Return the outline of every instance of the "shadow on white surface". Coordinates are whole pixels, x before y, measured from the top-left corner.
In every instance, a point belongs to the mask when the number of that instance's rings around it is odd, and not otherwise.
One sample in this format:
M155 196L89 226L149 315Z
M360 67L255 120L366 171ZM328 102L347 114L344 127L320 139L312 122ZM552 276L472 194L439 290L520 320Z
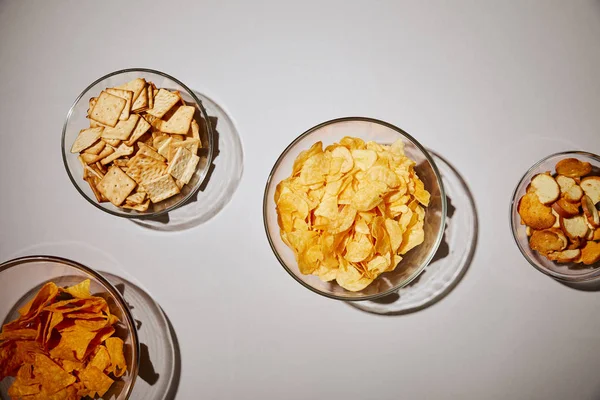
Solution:
M442 242L431 262L415 280L405 287L396 292L378 299L370 301L347 303L353 307L368 313L391 316L408 314L427 308L441 300L455 288L466 273L472 261L477 244L478 234L478 220L474 198L466 182L455 168L439 155L430 150L436 164L440 171L447 198L447 222Z
M240 137L233 121L225 111L217 103L207 96L194 91L207 111L213 131L214 155L212 164L206 177L199 190L187 203L175 210L155 218L137 219L131 221L145 228L160 231L181 231L201 225L216 216L231 200L237 189L243 173L243 149Z
M137 327L140 344L140 362L138 376L130 399L161 399L170 400L175 399L179 384L181 372L181 357L179 344L173 327L163 310L152 298L148 293L134 284L118 276L101 270L100 273L116 287L123 296L134 318Z

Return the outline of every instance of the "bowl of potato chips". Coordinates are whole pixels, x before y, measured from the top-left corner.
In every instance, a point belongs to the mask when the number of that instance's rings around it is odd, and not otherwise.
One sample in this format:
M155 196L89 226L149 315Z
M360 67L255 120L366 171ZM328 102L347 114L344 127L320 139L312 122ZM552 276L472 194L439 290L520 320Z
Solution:
M0 336L0 399L67 399L72 400L84 398L127 399L131 394L138 371L139 346L135 322L125 301L117 289L98 273L87 267L69 260L47 256L32 256L11 260L0 265L0 291L2 298L0 305L0 318L2 325Z
M69 111L64 125L62 137L62 153L64 164L70 179L81 195L93 205L111 214L127 218L145 218L158 216L181 206L191 199L198 190L208 173L213 157L213 134L206 110L194 92L178 80L162 72L146 69L128 69L111 73L95 81L81 93Z
M267 181L263 202L264 224L268 240L278 261L293 278L308 289L330 298L349 301L374 299L392 293L417 278L433 257L443 237L446 214L446 198L440 174L431 156L421 144L403 130L383 121L361 117L350 117L327 121L308 130L291 143L277 160Z

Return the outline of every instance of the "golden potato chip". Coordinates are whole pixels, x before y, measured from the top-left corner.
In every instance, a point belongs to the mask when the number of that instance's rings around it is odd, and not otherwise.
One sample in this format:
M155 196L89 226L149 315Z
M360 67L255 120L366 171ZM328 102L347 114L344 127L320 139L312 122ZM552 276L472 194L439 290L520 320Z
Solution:
M338 143L327 146L324 150L321 142L317 142L309 149L301 152L294 162L291 175L277 185L274 196L282 240L294 251L300 272L304 274L314 274L326 281L336 280L338 284L348 290L361 291L382 273L393 270L402 259L401 255L423 242L425 210L421 207L429 204L430 196L414 170L415 163L405 156L403 144L399 141L389 146L371 142L366 143L358 138L345 137Z

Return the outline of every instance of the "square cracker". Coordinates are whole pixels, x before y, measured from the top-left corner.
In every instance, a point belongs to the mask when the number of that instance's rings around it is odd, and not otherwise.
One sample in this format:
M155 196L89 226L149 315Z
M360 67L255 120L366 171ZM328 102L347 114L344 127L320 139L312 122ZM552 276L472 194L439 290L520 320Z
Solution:
M197 165L199 161L199 157L193 154L185 148L182 147L178 149L169 165L167 172L172 176L178 180L186 184L189 182L195 171Z
M133 91L113 88L109 88L105 90L110 94L120 97L126 100L126 104L118 120L127 120L129 117L133 100L133 95L134 95Z
M144 143L138 143L139 151L135 154L140 155L144 155L155 159L162 162L166 162L166 159L156 151L153 147L149 146Z
M127 174L137 182L141 184L167 174L167 166L165 163L154 158L143 154L138 154L129 161Z
M120 206L133 191L137 185L136 182L118 167L112 166L105 175L103 179L98 183L97 187L101 194L107 198L110 202L116 206Z
M173 178L169 175L162 175L164 176L146 182L142 185L145 189L150 199L153 203L157 203L178 194L180 190Z
M169 120L162 124L161 130L164 132L174 134L186 135L190 128L191 124L195 111L195 107L191 106L180 106L172 116Z
M131 146L142 136L146 133L151 126L145 119L144 117L140 117L129 139L126 144L129 146Z
M116 125L127 102L125 99L111 94L105 91L102 91L95 104L90 114L90 119L109 126L113 127Z
M138 205L143 203L146 198L147 194L146 192L137 192L127 197L126 201L131 204L135 204Z
M138 204L129 203L125 203L122 207L126 209L130 209L135 210L141 212L145 212L149 209L150 201L151 200L147 200L146 202Z
M125 84L116 87L116 89L120 89L132 91L134 93L132 101L135 102L139 96L141 92L145 87L146 83L145 79L141 78L137 78Z
M141 92L138 97L134 102L132 106L132 111L135 112L140 112L148 108L148 93L146 89L145 91L145 88Z
M200 128L198 124L194 118L191 123L190 130L187 134L187 137L190 137L194 139L198 139L200 141L199 146L200 149L202 146L200 138Z
M154 108L147 110L147 113L156 117L160 118L166 114L180 99L178 95L172 93L165 89L160 89L154 99Z
M90 147L96 143L100 137L104 129L103 127L98 127L94 128L90 128L81 130L74 142L71 149L71 153L78 153Z
M193 154L197 154L200 140L196 139L189 138L183 141L179 141L171 142L169 146L170 147L169 152L169 159L172 160L175 155L177 151L180 147L186 148L188 150Z
M99 140L96 144L84 150L84 153L92 154L96 155L100 153L104 148L106 145L105 141Z
M136 114L131 114L128 120L124 121L119 121L113 129L109 127L104 129L102 133L102 138L107 139L128 140L131 134L134 130L140 118L140 116Z

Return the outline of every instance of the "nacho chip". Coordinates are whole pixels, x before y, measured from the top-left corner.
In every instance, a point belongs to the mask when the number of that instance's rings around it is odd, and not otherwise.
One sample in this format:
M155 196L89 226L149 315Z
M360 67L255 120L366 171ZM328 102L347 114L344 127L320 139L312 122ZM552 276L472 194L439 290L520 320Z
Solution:
M90 279L86 279L75 285L69 287L65 287L62 291L71 295L75 298L80 299L86 299L91 297L90 290L90 286L91 282Z
M110 94L103 90L98 98L90 114L91 119L100 123L113 127L116 125L127 102L125 99Z
M34 375L41 383L42 389L46 391L49 395L55 393L76 382L75 377L64 370L57 364L45 355L40 354L36 354L34 362Z
M100 370L96 366L88 365L84 370L80 371L79 378L86 388L90 390L89 397L94 397L96 394L101 397L109 390L114 381L106 375Z
M110 356L111 366L110 364L109 372L113 374L116 377L120 377L125 373L126 369L126 361L123 352L123 348L124 344L121 338L115 337L109 337L105 342L106 348Z
M96 333L78 325L74 325L74 326L60 332L61 336L59 344L50 351L50 356L56 359L58 358L73 361L79 361L83 360L85 354L89 344L96 337Z
M104 345L99 345L96 349L95 353L92 358L88 365L93 366L97 368L101 371L104 371L111 366L111 358L107 349ZM108 338L107 341L112 339Z

